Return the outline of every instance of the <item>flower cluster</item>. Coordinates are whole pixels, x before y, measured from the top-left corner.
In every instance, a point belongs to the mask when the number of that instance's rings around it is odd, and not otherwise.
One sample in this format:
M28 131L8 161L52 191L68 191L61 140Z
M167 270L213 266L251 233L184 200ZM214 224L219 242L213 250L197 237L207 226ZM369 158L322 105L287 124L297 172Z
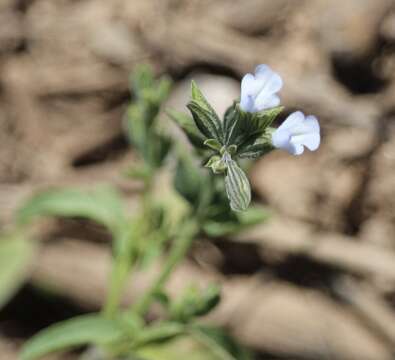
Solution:
M252 113L262 111L280 105L280 99L276 93L281 90L283 83L281 77L276 73L267 65L258 65L255 70L255 75L247 74L243 77L241 84L241 95L240 106L243 111ZM318 121L314 116L305 116L302 112L298 111L288 116L284 122L272 135L272 143L274 147L285 150L294 155L302 155L305 146L312 151L318 149L320 142L320 129Z
M236 101L227 110L222 121L193 81L192 83L192 98L187 106L193 118L174 113L169 114L181 127L202 156L209 159L205 166L211 168L214 174L225 174L225 190L230 202L230 207L235 211L244 211L248 206L251 199L250 185L247 177L238 164L237 159L250 158L258 158L277 148L285 150L294 155L301 155L304 151L305 147L312 151L318 149L320 142L320 128L317 118L311 115L306 116L300 111L290 114L276 130L270 126L283 109L278 94L283 85L282 78L268 66L261 64L255 70L255 74L246 74L242 79L240 101Z

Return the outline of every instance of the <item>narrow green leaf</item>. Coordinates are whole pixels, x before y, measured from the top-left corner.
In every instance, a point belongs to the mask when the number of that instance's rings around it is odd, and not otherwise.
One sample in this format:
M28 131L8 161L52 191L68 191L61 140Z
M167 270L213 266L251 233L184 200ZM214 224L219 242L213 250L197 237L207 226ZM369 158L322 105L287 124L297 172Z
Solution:
M232 136L232 132L236 121L237 121L236 112L236 107L237 103L235 101L226 111L224 115L223 129L224 135L224 141L226 145L230 145L230 140Z
M25 281L27 277L30 264L35 251L35 243L31 240L24 237L24 234L20 233L21 234L12 234L8 235L4 234L0 237L0 308L8 301Z
M117 191L112 188L104 185L93 190L62 189L45 191L34 196L18 211L17 216L18 223L24 224L29 222L33 219L40 216L84 217L104 225L111 231L116 234L120 231L126 220L121 199Z
M194 101L192 101L187 104L187 106L190 111L192 115L196 125L203 135L204 135L208 138L213 138L221 142L222 140L221 135L221 131L216 124L215 119L212 114L198 103Z
M192 80L191 85L192 94L191 99L192 97L192 102L194 102L207 112L212 120L213 123L219 136L218 140L223 142L223 132L222 125L221 121L219 117L208 101L206 99L198 87L196 83Z
M20 356L21 360L32 360L37 359L49 353L88 344L103 344L112 343L121 339L124 334L122 326L119 322L101 317L100 315L95 314L91 315L85 315L61 322L44 329L27 342L23 348Z
M213 118L216 125L219 130L221 127L221 122L217 114L206 99L198 87L195 81L192 80L191 84L192 92L192 100L196 101L199 105L203 107L209 112L213 115Z
M251 191L249 182L246 176L242 170L237 164L237 163L230 158L226 160L227 170L227 174L225 178L225 186L227 195L230 201L230 206L232 210L237 211L242 211L246 210L251 200Z

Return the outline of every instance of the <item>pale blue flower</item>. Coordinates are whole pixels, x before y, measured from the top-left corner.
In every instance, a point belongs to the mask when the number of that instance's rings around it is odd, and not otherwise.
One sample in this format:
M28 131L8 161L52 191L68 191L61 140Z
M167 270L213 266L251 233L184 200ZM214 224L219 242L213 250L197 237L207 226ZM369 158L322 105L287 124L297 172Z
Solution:
M272 143L274 147L285 150L294 155L299 155L303 153L305 147L312 151L317 150L320 144L320 127L317 118L313 116L305 116L302 112L298 111L288 116L286 120L272 133Z
M249 73L244 76L241 83L241 95L240 108L244 111L253 113L278 106L280 103L280 99L276 94L282 87L283 83L281 77L268 66L263 64L256 67L255 72L255 76Z

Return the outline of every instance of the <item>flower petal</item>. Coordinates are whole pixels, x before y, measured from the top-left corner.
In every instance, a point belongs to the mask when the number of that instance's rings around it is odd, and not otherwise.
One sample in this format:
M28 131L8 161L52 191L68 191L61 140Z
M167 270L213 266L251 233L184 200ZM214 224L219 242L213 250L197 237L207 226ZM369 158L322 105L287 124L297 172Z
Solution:
M255 78L252 74L248 73L243 78L241 82L241 96L242 98L245 96L254 94L255 84Z
M304 149L303 145L299 144L296 144L290 143L290 145L288 149L287 150L293 155L299 155L303 154L304 150Z
M282 129L278 128L273 132L272 137L272 143L274 147L279 148L286 150L287 150L290 142L291 137L291 133L286 129Z
M285 130L292 130L296 127L301 125L303 122L305 118L303 113L300 111L296 111L288 116L284 122L280 125L278 129Z
M267 94L273 94L277 92L282 88L283 84L282 78L267 65L262 64L256 67L255 72L255 78L260 81L261 86L261 90L260 95L263 90Z
M311 151L313 151L317 150L320 144L320 135L316 133L310 133L308 134L292 136L291 139L291 143L304 145L305 146Z
M243 95L245 96L241 96L240 105L240 106L243 111L249 112L253 112L257 111L255 109L254 99L252 95Z
M271 95L265 98L259 96L255 101L255 105L256 111L260 111L266 109L272 108L278 106L280 103L280 98L276 95Z
M310 130L310 132L316 133L319 134L320 132L320 128L318 120L315 116L311 115L310 115L306 117L305 121L306 125Z

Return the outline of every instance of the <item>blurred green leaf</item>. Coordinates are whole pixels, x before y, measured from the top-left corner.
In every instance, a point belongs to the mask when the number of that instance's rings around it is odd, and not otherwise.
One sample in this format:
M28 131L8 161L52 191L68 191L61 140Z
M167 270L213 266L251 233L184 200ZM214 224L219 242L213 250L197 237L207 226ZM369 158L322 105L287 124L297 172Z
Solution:
M35 251L35 243L31 240L27 238L21 233L16 234L4 235L0 235L0 308L10 299L26 279L31 261Z
M200 148L204 148L204 143L205 137L201 133L197 127L192 117L186 114L177 111L169 108L166 112L171 119L183 130L190 141L195 147Z
M140 151L144 149L147 143L148 131L148 126L145 117L144 108L137 103L133 103L128 106L126 113L125 121L125 125L130 142Z
M186 288L178 301L173 302L170 307L171 318L179 322L188 323L195 317L206 315L208 313L220 302L220 288L216 285L212 284L202 291L196 286L192 285Z
M270 214L268 210L265 208L261 206L251 206L245 211L236 213L236 216L240 225L243 229L246 227L248 227L261 223L269 218Z
M63 350L87 344L108 344L121 340L124 334L122 326L119 322L104 318L97 314L85 315L61 322L44 329L28 341L25 344L20 355L21 360L32 360L37 359L45 355L56 351Z
M141 65L137 65L135 69L130 78L131 91L132 90L138 96L140 96L142 90L152 87L154 84L154 75L152 69L149 65L145 64L139 64Z
M259 224L268 219L269 215L268 211L264 208L260 207L249 206L245 211L233 213L237 215L221 221L217 220L208 219L204 222L202 226L205 233L210 237L219 237L236 234L252 226Z
M144 360L233 360L253 360L249 353L236 344L233 340L223 334L223 332L217 329L198 326L187 327L188 334L179 336L167 342L147 345L137 350L136 355Z
M151 344L160 343L164 341L167 341L183 333L184 333L185 329L184 325L179 323L171 322L162 322L164 323L153 324L141 330L138 335L134 340L134 347L139 348Z
M29 200L17 213L17 219L18 223L23 224L29 223L33 219L40 216L82 217L90 219L107 227L114 235L118 235L124 228L126 221L121 197L115 189L107 186L103 186L92 190L63 189L51 190L38 194Z
M177 165L174 178L174 186L177 191L189 202L195 206L199 200L200 194L202 190L202 186L201 175L199 170L196 164L194 164L192 157L189 156L181 151L179 153Z
M218 356L218 359L229 360L252 360L253 358L250 352L243 347L238 344L234 339L226 334L222 329L208 326L195 324L196 325L189 326L189 333L196 339L207 346L214 353Z
M205 346L191 337L186 335L161 344L153 344L139 349L136 353L138 359L145 360L186 360L184 359L193 360L235 360L232 358L219 357L214 354Z
M131 77L131 84L132 90L136 97L131 103L128 108L124 120L124 124L129 140L138 151L143 158L147 165L154 169L160 167L171 147L171 141L158 129L157 122L159 112L162 104L168 96L171 88L171 80L164 75L158 80L155 79L152 69L146 65L138 66Z

